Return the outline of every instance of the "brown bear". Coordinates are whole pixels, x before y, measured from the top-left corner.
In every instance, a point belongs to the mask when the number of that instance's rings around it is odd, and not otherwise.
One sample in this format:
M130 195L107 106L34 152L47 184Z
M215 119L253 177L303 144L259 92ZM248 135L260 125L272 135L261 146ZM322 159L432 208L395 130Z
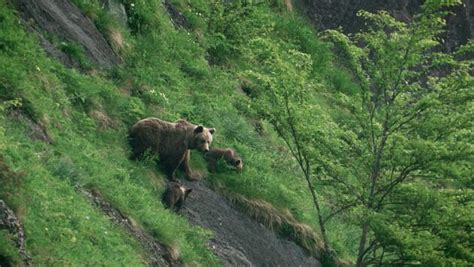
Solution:
M217 148L215 149L211 149L206 153L205 154L205 158L208 163L208 168L210 172L215 173L217 168L217 162L222 159L223 160L228 164L234 168L239 172L241 172L243 168L243 162L240 156L232 149L221 149Z
M192 191L192 189L187 188L180 183L178 182L170 182L167 187L164 193L162 199L162 203L166 206L164 207L169 208L177 212L182 208L187 197Z
M165 173L170 180L176 180L175 175L176 169L181 166L184 170L188 179L193 180L199 179L198 175L193 175L189 165L190 150L196 149L202 152L209 152L209 146L212 142L215 129L195 125L190 123L185 120L180 120L174 123L165 121L155 118L146 118L135 123L131 128L129 134L129 141L132 148L132 152L131 159L137 159L141 157L145 151L150 150L150 152L158 155L160 164Z

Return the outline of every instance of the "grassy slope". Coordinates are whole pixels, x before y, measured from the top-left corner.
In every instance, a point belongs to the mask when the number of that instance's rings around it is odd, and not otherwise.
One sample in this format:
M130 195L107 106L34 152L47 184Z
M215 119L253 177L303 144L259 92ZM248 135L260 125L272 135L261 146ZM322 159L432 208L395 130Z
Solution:
M236 28L226 42L219 41L219 31L209 20L216 17L213 6L205 1L192 1L192 7L184 1L173 1L189 20L191 27L188 31L175 29L159 1L128 1L124 1L130 15L131 33L117 26L95 1L77 0L73 1L92 17L102 32L120 31L126 40L121 52L125 62L122 66L107 72L88 70L88 75L64 68L61 64L47 57L40 47L36 38L26 34L10 6L0 0L0 96L3 101L0 128L0 147L3 160L18 176L14 179L3 174L0 183L0 197L13 207L25 225L28 247L35 263L68 265L82 263L116 265L143 265L145 256L137 242L90 205L87 199L75 192L74 185L79 185L100 191L103 196L162 242L178 249L185 263L200 262L207 266L219 263L204 244L210 233L202 229L193 227L183 218L164 210L159 200L163 190L164 178L151 162L138 163L127 160L129 150L126 141L127 128L141 117L154 116L169 120L181 118L217 128L214 147L235 147L244 158L245 170L240 176L221 168L222 173L208 178L213 184L231 192L241 194L250 199L261 199L271 203L279 210L292 213L297 220L317 228L309 193L297 174L298 170L271 128L262 123L263 130L256 131L252 111L247 108L247 97L237 90L240 84L239 73L246 69L259 67L246 65L238 52L246 38L272 27L270 38L281 44L281 49L296 49L313 56L315 79L327 86L321 97L333 90L350 90L351 86L348 77L332 66L330 48L317 40L308 25L296 17L262 5L253 7L255 11L242 20L242 29ZM18 109L46 128L54 144L32 140L28 135L29 130L24 122L13 119L9 112ZM207 64L208 51L223 52L221 65L211 67ZM351 242L349 235L331 237L342 254ZM11 255L11 244L0 242L0 254ZM192 164L198 169L204 169L204 162L195 154ZM329 110L323 96L320 103ZM332 227L341 229L342 225L335 223Z

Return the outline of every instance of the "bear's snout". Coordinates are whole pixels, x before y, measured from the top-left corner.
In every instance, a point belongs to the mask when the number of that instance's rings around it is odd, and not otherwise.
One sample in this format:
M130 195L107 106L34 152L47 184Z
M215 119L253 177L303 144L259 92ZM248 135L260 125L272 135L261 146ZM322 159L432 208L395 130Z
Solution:
M209 143L205 142L202 144L200 151L201 150L203 152L208 152L209 150Z
M209 145L207 144L201 144L203 143L199 144L196 148L198 148L196 149L203 153L205 153L209 152Z

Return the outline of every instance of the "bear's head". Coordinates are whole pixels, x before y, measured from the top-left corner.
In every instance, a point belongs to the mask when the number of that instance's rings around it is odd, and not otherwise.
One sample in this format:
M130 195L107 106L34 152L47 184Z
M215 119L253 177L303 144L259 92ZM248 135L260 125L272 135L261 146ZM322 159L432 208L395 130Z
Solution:
M233 165L238 172L242 172L243 166L243 162L241 158L238 158L233 161Z
M198 126L194 128L193 134L193 138L192 143L190 147L198 150L202 152L207 152L209 151L209 147L211 144L213 140L213 134L215 133L215 129L213 128L206 128L202 126Z
M188 197L189 193L191 193L193 189L187 188L182 185L181 184L179 188L181 192L181 197L183 201Z
M225 155L224 156L228 164L235 168L238 172L241 172L243 168L243 162L241 158L234 150L230 149L228 150L227 150Z

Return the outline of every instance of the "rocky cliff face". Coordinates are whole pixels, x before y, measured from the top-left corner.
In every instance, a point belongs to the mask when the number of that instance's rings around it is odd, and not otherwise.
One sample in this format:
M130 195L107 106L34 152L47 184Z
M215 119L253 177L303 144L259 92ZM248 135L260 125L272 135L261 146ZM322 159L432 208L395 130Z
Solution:
M42 45L49 54L56 58L68 67L78 67L79 65L74 60L46 38L47 35L53 35L63 40L79 44L84 50L87 57L96 65L108 68L121 62L120 59L110 46L104 37L98 30L90 19L83 15L79 9L69 1L49 0L17 0L15 3L22 17L30 30L38 32L41 40Z
M348 33L356 32L364 28L364 21L355 15L360 10L365 10L373 12L380 10L386 10L396 18L403 21L409 21L418 10L423 2L422 0L388 0L384 1L378 0L301 0L298 7L301 12L307 16L318 29L332 29L341 26L344 31ZM463 4L452 9L453 14L447 17L448 26L446 36L442 39L445 39L444 47L447 51L451 51L456 47L465 43L474 36L474 0L464 0Z

